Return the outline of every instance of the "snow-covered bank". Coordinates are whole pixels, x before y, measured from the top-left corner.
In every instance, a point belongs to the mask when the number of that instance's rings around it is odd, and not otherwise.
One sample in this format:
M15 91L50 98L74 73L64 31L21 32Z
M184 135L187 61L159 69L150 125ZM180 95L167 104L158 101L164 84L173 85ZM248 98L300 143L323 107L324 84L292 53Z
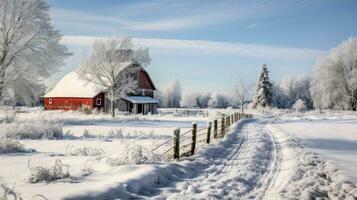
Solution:
M318 153L325 159L330 161L342 171L340 172L344 175L346 179L357 184L357 129L357 116L355 115L338 114L334 115L316 115L305 114L305 115L290 117L281 117L274 122L274 124L282 129L289 134L297 136L305 146Z
M283 199L315 199L319 198L324 199L357 199L357 185L348 181L338 168L332 163L323 159L319 155L307 148L301 143L300 139L293 136L287 132L275 125L269 123L266 127L274 136L280 145L282 156L280 167L276 180L271 189L268 196L274 199L278 198Z
M0 183L4 183L9 187L15 187L15 191L23 198L28 199L37 194L43 195L50 199L62 199L66 196L74 196L85 189L91 188L95 194L97 189L116 186L113 182L123 180L123 182L132 177L136 178L140 170L150 169L152 165L134 165L141 163L150 163L156 160L156 155L151 154L150 149L172 136L174 127L179 127L184 130L192 127L192 122L196 122L199 128L207 125L208 116L181 116L149 115L145 116L139 115L129 116L123 115L113 118L108 115L100 114L87 115L79 112L28 110L21 112L14 113L10 111L2 112L4 119L0 125L0 135L20 139L16 140L19 148L14 151L14 143L9 143L7 139L5 143L0 145L6 154L0 154ZM32 169L39 169L42 173L49 169L51 171L58 160L68 168L69 176L57 176L45 178L38 183L29 183ZM89 187L88 183L93 183L94 187ZM100 178L103 176L109 178L108 180ZM139 167L139 171L131 170ZM43 174L40 176L53 176ZM64 191L58 194L58 190ZM61 133L56 135L51 133ZM51 183L47 183L49 179Z

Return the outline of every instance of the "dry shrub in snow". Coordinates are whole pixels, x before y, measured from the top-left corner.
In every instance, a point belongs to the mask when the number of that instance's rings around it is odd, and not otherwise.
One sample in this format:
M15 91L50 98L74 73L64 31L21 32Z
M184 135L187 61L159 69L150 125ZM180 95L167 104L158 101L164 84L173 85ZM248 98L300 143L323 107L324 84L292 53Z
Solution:
M90 109L88 105L84 105L82 104L77 110L77 111L90 115L88 114L92 114L92 112L91 107Z
M106 138L115 139L123 139L124 137L122 131L122 129L117 129L113 130L110 130L108 134L107 133Z
M14 121L15 117L15 113L13 111L9 112L10 111L4 111L0 110L0 123L10 123Z
M30 172L29 179L27 180L31 183L36 183L44 181L49 182L51 182L56 180L68 178L70 177L69 170L69 165L63 164L60 160L56 160L54 166L47 168L39 166L33 168L29 166Z
M127 165L136 164L146 164L155 162L160 161L162 160L160 156L152 153L151 151L139 145L131 144L126 144L126 150L125 152L121 152L121 156L113 157L108 157L106 161L108 165L113 166Z
M101 156L105 154L104 150L100 148L92 147L83 147L75 148L75 147L71 145L66 147L66 151L65 153L66 155L75 156Z
M0 137L0 154L5 153L9 153L26 152L32 152L36 151L32 149L26 149L23 144L20 143L17 139L13 139L5 137Z
M19 194L14 191L14 188L11 188L6 185L2 183L0 183L0 200L22 200L22 199Z
M51 139L63 137L62 124L56 123L51 123L43 121L38 121L36 122L12 123L4 124L0 124L0 136L4 136L13 138L28 139L38 139L42 138Z
M85 129L84 130L84 131L82 135L83 138L95 138L99 136L92 134L91 134L89 130Z
M104 134L99 134L91 133L89 130L85 129L84 130L82 137L85 138L93 138L114 139L123 139L124 137L121 129L110 130L107 134L103 135Z

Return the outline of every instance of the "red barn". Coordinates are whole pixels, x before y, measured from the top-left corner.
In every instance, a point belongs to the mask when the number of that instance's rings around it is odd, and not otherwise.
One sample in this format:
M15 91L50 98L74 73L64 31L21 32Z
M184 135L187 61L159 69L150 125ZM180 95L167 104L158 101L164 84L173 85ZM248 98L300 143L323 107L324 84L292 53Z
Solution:
M109 110L109 101L106 97L106 92L98 89L93 83L87 82L80 78L76 71L73 71L64 76L56 85L53 89L44 96L44 106L46 110L77 110L80 106L85 106L91 109L97 108L98 109ZM124 98L116 100L115 107L120 111L124 111L144 114L157 112L157 105L158 101L154 99L154 92L156 89L151 79L146 71L141 67L135 67L133 72L131 68L131 74L137 82L137 88L135 94L127 94L128 96ZM130 69L129 65L126 69Z

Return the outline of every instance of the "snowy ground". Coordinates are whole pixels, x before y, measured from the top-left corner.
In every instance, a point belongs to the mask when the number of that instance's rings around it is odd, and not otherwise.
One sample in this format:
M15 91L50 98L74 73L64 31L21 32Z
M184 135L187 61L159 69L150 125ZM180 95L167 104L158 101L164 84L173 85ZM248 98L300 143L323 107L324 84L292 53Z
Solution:
M147 116L138 115L134 116L126 116L120 115L114 119L107 115L100 114L88 115L76 112L44 111L37 109L23 109L14 114L11 110L0 112L1 127L0 136L9 134L10 133L20 137L24 135L37 136L37 132L49 132L60 129L65 136L59 139L21 139L19 142L23 144L26 149L35 149L37 152L27 153L16 153L0 154L1 165L0 176L0 183L5 183L10 187L15 187L16 192L20 193L22 197L29 198L37 194L45 195L48 199L58 199L80 191L82 187L87 189L89 182L81 180L86 176L95 172L96 175L91 175L89 181L92 179L97 179L98 174L104 173L108 176L112 176L110 172L118 168L109 164L117 160L125 160L125 156L131 156L135 157L136 150L135 149L138 145L145 154L149 154L151 149L169 138L173 135L174 128L179 127L184 131L192 127L192 122L196 122L199 128L207 126L207 121L215 116L201 115L193 110L184 115L165 109L165 113L157 115ZM34 168L39 166L46 167L51 167L58 159L71 168L69 168L71 179L65 180L59 180L63 183L49 184L43 183L33 184L27 183L30 176L30 168ZM99 156L68 155L79 148L85 148L98 149L105 153ZM82 186L77 189L73 189L72 185L67 183L82 183L77 186ZM59 188L65 188L62 193L54 192ZM116 178L121 177L127 172L119 173L120 169ZM129 166L128 169L135 168L134 166ZM106 183L109 187L111 182ZM128 162L138 162L135 160Z
M300 138L305 146L322 155L322 157L333 162L342 172L345 176L345 178L357 184L357 119L357 115L326 115L306 114L296 116L282 117L276 120L275 125L285 131Z
M118 199L139 198L166 199L302 199L328 198L333 199L357 199L357 191L355 183L356 139L355 131L357 117L353 114L323 114L311 113L299 114L283 112L273 113L280 115L244 120L232 127L230 133L221 141L217 140L201 149L195 156L174 163L153 161L139 165L129 164L115 164L117 158L135 159L138 155L134 144L142 146L142 154L148 153L153 146L171 137L173 127L189 128L192 121L196 121L199 127L204 127L214 114L185 116L169 110L165 114L153 116L124 116L113 119L104 115L88 115L44 112L36 115L32 112L17 114L15 122L20 123L35 122L42 118L62 124L63 132L72 136L54 140L38 140L22 139L21 142L28 148L35 148L38 152L4 154L0 155L1 166L0 181L15 187L15 191L21 194L26 200L39 193L50 199ZM68 164L71 177L48 183L44 182L32 184L28 182L29 169L38 166L52 166L56 159L61 159L63 163ZM98 156L70 155L77 147L90 147L102 150L105 154Z

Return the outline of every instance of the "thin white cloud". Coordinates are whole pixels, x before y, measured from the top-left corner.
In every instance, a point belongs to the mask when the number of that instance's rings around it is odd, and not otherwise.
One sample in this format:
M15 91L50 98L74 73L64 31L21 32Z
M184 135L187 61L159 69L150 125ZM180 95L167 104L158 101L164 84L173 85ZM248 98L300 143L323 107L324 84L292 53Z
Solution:
M50 10L52 18L59 24L63 22L70 21L78 24L82 23L106 26L110 27L115 26L122 30L133 31L174 31L226 23L275 15L280 15L298 10L305 9L316 6L317 3L310 3L290 1L243 1L231 0L213 1L207 0L185 1L175 2L167 0L153 0L149 1L130 3L126 5L113 6L101 8L95 12L86 12L77 10L55 9Z
M117 27L123 30L134 31L173 31L187 29L193 27L200 27L211 24L222 23L235 19L235 10L233 13L227 10L225 12L217 11L202 11L198 14L188 14L184 16L180 14L175 16L168 14L160 14L163 16L158 19L150 17L150 11L144 15L149 15L149 17L140 17L140 19L128 19L134 15L125 14L128 12L121 12L117 15L115 14L105 15L95 14L79 11L60 9L51 9L51 15L55 22L63 26L69 23L75 24L79 27L97 26L108 27L104 29L112 29L113 27Z
M184 29L195 26L201 26L211 22L203 20L201 17L191 17L189 18L170 19L151 22L139 22L132 25L129 25L124 28L128 30L141 31L174 31Z
M149 47L152 52L164 54L199 54L232 55L255 58L268 59L293 59L295 60L314 59L327 53L325 51L303 48L299 48L276 46L257 44L236 43L211 41L197 40L188 40L166 39L138 38L133 38L133 42L138 46ZM77 45L88 46L96 39L100 39L104 37L76 36L64 36L61 41L62 44L71 45Z
M129 20L127 20L113 16L108 15L102 15L85 12L76 10L56 9L55 8L50 10L51 17L55 19L57 21L66 21L87 22L102 22L113 23L128 24L133 23Z

